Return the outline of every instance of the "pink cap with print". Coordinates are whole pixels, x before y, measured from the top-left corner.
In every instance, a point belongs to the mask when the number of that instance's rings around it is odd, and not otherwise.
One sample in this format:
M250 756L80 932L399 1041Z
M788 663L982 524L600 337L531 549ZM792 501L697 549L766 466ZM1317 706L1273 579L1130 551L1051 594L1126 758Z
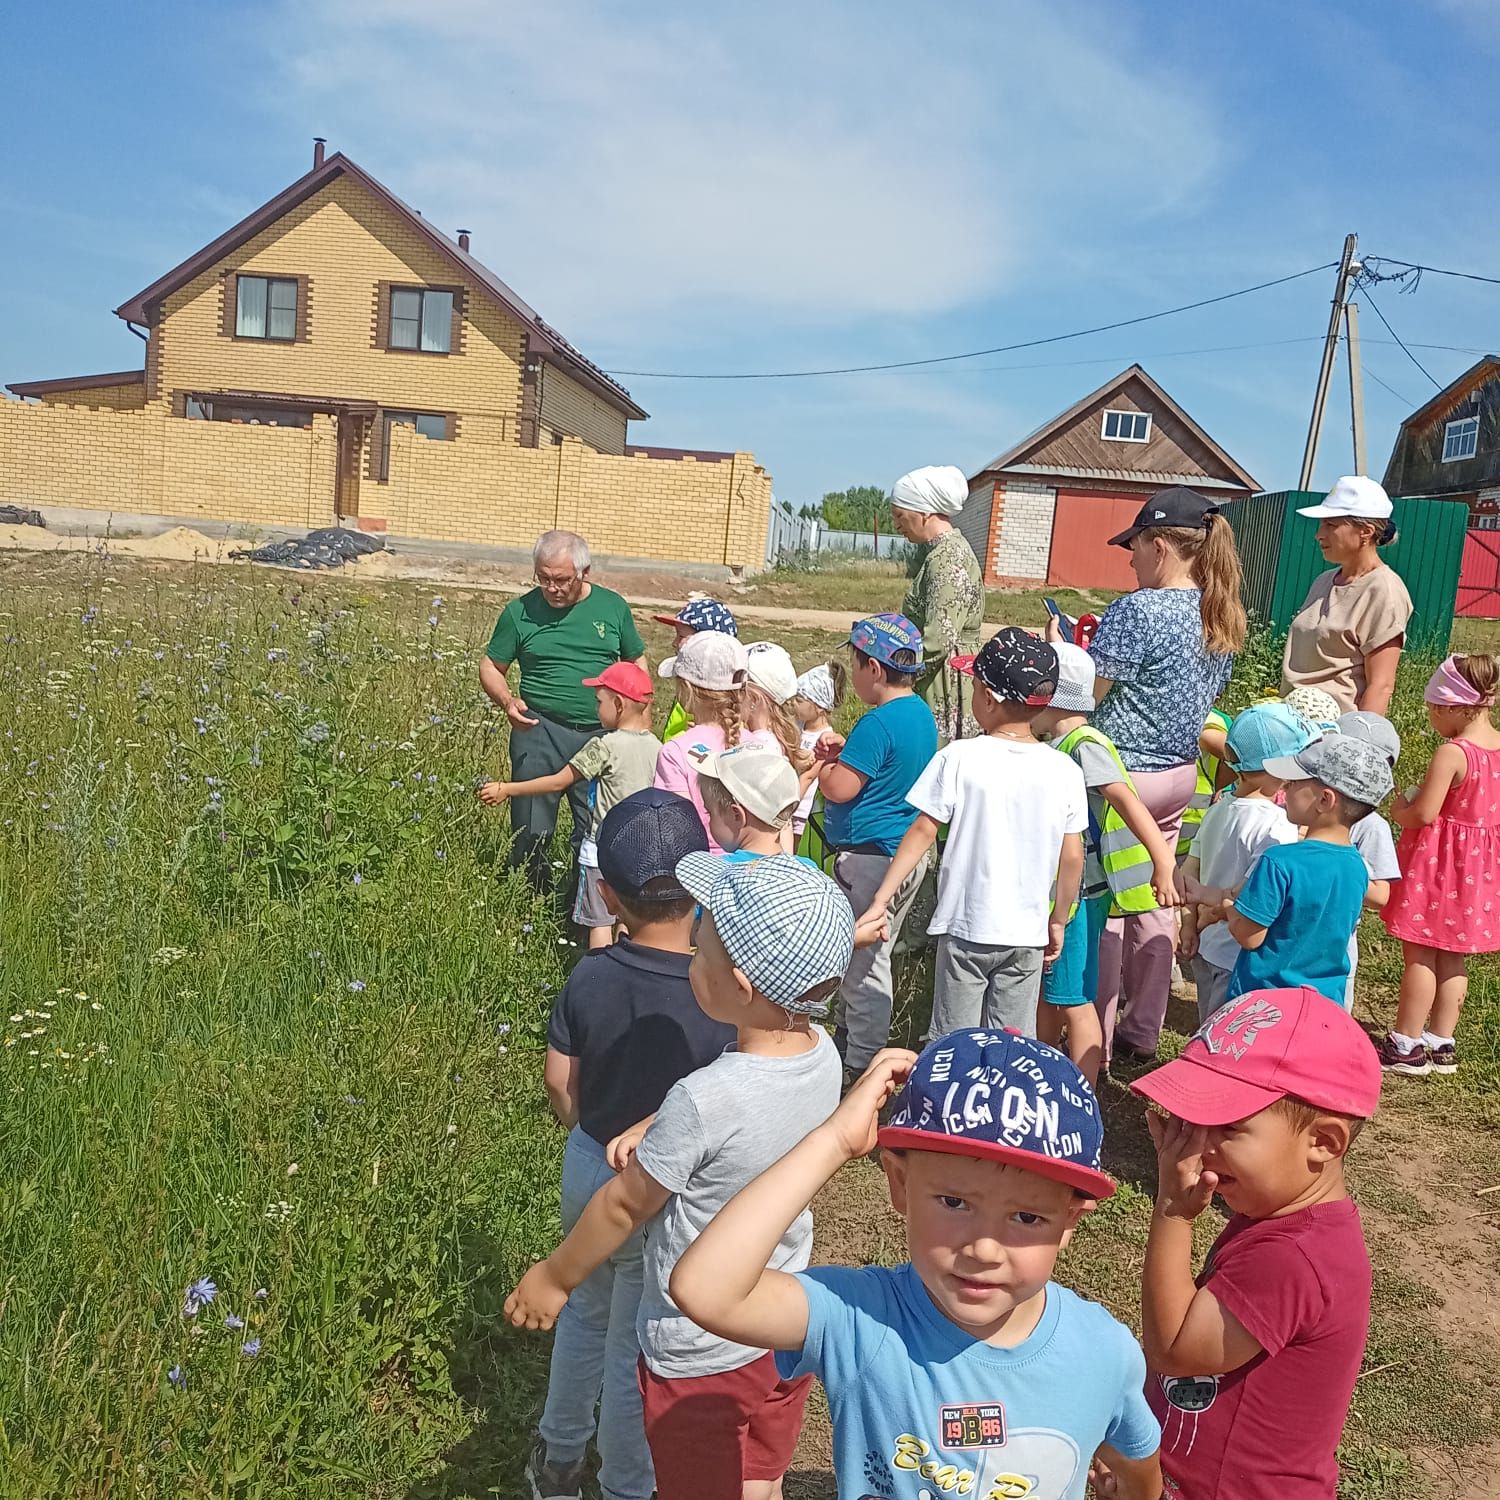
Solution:
M1225 1005L1194 1035L1178 1058L1134 1081L1132 1090L1193 1125L1216 1126L1243 1120L1288 1095L1334 1113L1367 1119L1374 1114L1380 1096L1381 1070L1378 1054L1366 1033L1348 1013L1314 988L1305 987L1251 991Z

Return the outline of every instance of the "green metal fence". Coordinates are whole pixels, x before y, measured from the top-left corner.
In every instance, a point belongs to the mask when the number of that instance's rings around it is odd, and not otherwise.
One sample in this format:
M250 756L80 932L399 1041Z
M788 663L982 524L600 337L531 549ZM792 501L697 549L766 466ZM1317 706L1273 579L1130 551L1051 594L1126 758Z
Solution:
M1244 569L1245 606L1257 619L1282 632L1300 608L1314 579L1328 567L1315 540L1317 520L1296 514L1299 507L1320 503L1322 492L1287 491L1256 496L1224 506L1224 513L1234 530ZM1399 539L1381 552L1382 558L1403 577L1415 607L1407 639L1409 649L1426 653L1446 652L1451 630L1468 518L1467 505L1427 499L1396 499L1393 512Z

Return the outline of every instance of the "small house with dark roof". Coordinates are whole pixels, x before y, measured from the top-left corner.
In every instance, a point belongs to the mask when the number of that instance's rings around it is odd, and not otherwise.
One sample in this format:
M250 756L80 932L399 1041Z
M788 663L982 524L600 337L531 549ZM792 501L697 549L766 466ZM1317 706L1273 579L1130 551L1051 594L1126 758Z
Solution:
M643 446L630 440L629 425L648 416L630 394L471 252L469 232L444 233L343 153L327 155L318 141L309 172L114 310L145 343L143 365L130 371L11 382L12 401L0 401L0 500L291 526L343 523L408 535L528 546L540 531L557 525L585 533L600 553L745 567L761 563L769 512L771 479L748 452Z
M1136 585L1125 550L1108 547L1108 538L1127 527L1144 499L1160 489L1182 484L1222 503L1247 497L1260 488L1253 476L1224 449L1137 363L1034 430L970 477L970 497L957 518L991 584L1128 589Z
M1467 503L1477 524L1493 528L1500 524L1500 356L1486 355L1402 422L1384 476L1384 486L1392 496L1454 499Z

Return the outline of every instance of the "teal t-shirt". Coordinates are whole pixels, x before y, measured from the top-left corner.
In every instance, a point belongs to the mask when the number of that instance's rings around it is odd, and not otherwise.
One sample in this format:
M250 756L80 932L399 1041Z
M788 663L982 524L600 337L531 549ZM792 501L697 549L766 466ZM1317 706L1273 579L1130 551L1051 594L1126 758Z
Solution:
M1237 912L1268 930L1260 948L1242 951L1232 971L1228 991L1229 998L1260 989L1311 986L1342 1006L1349 970L1348 943L1358 921L1369 878L1363 858L1354 846L1304 840L1267 849L1235 903Z
M928 702L914 693L896 697L870 710L855 723L839 756L840 762L868 778L858 796L845 803L825 802L824 826L828 842L838 848L871 844L892 855L918 813L905 799L918 776L937 752L939 733Z
M509 602L501 612L486 653L494 663L516 663L520 670L519 694L533 713L581 732L599 728L594 690L581 685L584 679L599 676L611 663L639 658L646 649L626 602L619 594L593 584L586 597L568 608L556 609L547 604L539 587Z

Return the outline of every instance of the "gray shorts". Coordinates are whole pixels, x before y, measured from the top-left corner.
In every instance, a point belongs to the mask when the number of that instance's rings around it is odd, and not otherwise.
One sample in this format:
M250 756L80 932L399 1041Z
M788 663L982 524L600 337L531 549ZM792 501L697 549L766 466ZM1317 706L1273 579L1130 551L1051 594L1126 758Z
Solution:
M930 1039L956 1030L983 1027L987 1029L1013 1028L1026 1036L1035 1036L1037 1006L1041 988L1044 949L975 943L946 934L938 936L934 983L934 996Z
M606 907L599 889L600 875L597 867L579 866L579 878L572 919L578 926L590 928L612 927L615 920Z
M1205 1024L1217 1010L1227 1003L1227 993L1231 970L1220 968L1196 955L1190 961L1197 992L1197 1007L1200 1026Z

